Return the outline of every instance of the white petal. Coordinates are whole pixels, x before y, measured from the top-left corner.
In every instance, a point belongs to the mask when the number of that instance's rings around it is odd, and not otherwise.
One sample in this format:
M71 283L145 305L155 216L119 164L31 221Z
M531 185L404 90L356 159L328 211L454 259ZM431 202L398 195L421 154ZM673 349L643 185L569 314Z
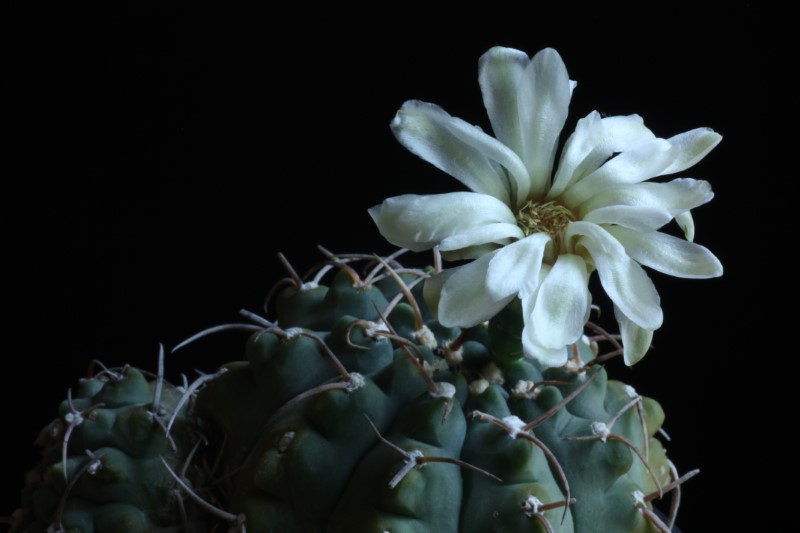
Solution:
M624 151L636 145L650 140L655 139L655 135L644 124L642 117L636 114L628 115L611 116L602 118L602 123L605 129L606 135L605 141L611 153Z
M391 124L392 130L397 138L407 149L459 180L473 191L493 196L509 204L511 187L505 172L495 162L503 163L513 176L522 175L518 179L527 179L527 173L518 156L497 140L476 127L450 115L437 105L418 101L406 101L398 112Z
M529 173L520 157L511 149L495 138L484 133L481 129L458 118L453 118L449 125L450 130L458 139L479 152L491 161L498 164L508 171L508 175L500 169L498 173L502 176L505 189L511 191L511 196L517 198L516 203L521 205L528 194L530 183Z
M693 219L691 212L688 210L675 216L675 220L683 232L687 241L692 242L695 236L695 227Z
M567 363L569 352L567 347L556 348L548 347L538 344L536 339L530 333L533 329L526 326L523 330L522 342L524 355L535 360L544 368L561 367Z
M579 120L574 131L565 143L555 176L547 197L549 199L557 197L578 177L576 170L581 163L599 146L603 144L605 129L602 124L600 115L596 110ZM610 154L597 162L599 166Z
M497 139L510 148L517 154L524 154L524 148L517 97L519 81L530 61L526 53L514 49L501 47L493 47L479 59L479 81L483 97L484 104L487 110L492 127ZM524 192L521 188L517 197L524 198L528 196L529 183L526 183Z
M621 184L638 183L658 175L667 167L672 159L672 146L668 141L661 139L653 139L636 145L624 151L604 164L598 169L576 183L564 193L564 201L569 206L577 206L591 197L612 186Z
M721 140L723 137L709 128L699 128L671 137L668 141L672 144L674 160L661 174L670 174L680 172L696 164L708 154Z
M544 346L566 351L566 346L575 342L581 337L590 303L588 284L588 276L585 262L581 257L571 254L564 254L559 256L555 264L541 283L531 317L538 342Z
M708 182L689 178L678 178L666 183L654 183L648 182L616 186L605 190L590 198L576 209L580 219L596 209L617 205L648 207L667 210L674 216L704 204L711 200L714 195Z
M598 112L594 111L579 121L575 130L565 144L555 177L547 198L552 199L562 194L571 184L597 169L616 152L621 152L635 145L655 138L654 134L644 126L642 118L638 115L606 117L601 119Z
M487 243L478 245L470 246L457 250L445 251L441 251L442 258L446 261L458 261L475 259L500 248L505 243Z
M522 334L522 343L525 356L534 359L545 367L555 367L562 366L567 362L568 354L566 346L558 348L554 348L545 346L539 341L536 326L531 318L532 316L538 294L538 288L540 283L549 272L551 267L548 265L543 265L537 283L531 285L536 287L529 292L522 294L522 312L525 319Z
M429 249L448 237L479 227L497 223L515 224L515 216L504 203L491 196L467 192L458 192L436 195L404 195L387 199L381 205L371 208L369 212L384 237L394 245L420 251Z
M615 316L619 324L623 347L623 355L626 365L631 366L643 358L651 345L653 334L653 330L645 329L640 327L633 322L615 305L614 308Z
M446 327L471 327L481 323L491 318L501 311L511 300L513 296L498 300L492 297L486 289L486 273L489 263L495 254L491 253L483 256L468 264L456 268L449 276L442 286L438 308L438 317L441 324Z
M524 289L533 291L538 283L543 254L546 246L551 240L548 234L538 233L501 248L490 262L487 273L486 282L488 291L495 299L500 299L517 294Z
M457 268L445 269L425 280L423 287L423 297L427 306L438 319L439 301L440 303L442 289L447 280L459 269Z
M630 257L641 264L668 275L685 278L703 279L722 276L723 268L719 260L706 248L700 245L659 232L651 232L643 233L620 227L611 227L606 230L621 243Z
M464 249L472 246L490 243L504 244L511 239L517 240L523 238L524 234L517 224L502 223L493 223L471 228L445 238L441 242L439 246L442 252L446 252Z
M629 206L612 205L594 210L583 217L583 220L597 224L614 224L641 231L648 230L654 230L660 228L672 220L673 216L666 210L651 207Z
M621 311L639 326L648 329L657 329L663 321L663 315L660 305L660 298L651 280L638 264L629 257L621 243L601 227L588 222L578 221L569 224L565 233L567 242L579 236L574 249L585 248L597 268L602 286L613 302L620 307Z
M520 80L517 98L522 134L523 149L522 158L530 174L531 184L530 196L542 197L549 186L558 139L566 119L572 90L566 68L560 56L555 50L548 48L537 53L532 59Z

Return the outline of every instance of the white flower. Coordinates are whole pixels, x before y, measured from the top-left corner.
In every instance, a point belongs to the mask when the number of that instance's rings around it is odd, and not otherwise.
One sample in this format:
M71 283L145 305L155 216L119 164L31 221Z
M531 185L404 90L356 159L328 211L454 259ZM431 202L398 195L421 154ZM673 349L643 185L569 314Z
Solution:
M472 327L494 316L514 298L520 297L524 314L523 345L525 354L548 366L562 366L567 360L566 346L579 340L590 310L589 275L597 269L602 286L612 300L622 336L626 364L635 364L648 350L654 330L663 324L659 296L640 264L677 277L704 278L722 275L722 265L709 250L692 242L694 229L690 211L713 198L709 183L685 177L657 183L645 182L653 177L680 172L700 161L722 138L709 128L700 128L666 139L656 138L638 115L603 117L595 111L579 121L564 146L554 171L559 136L565 122L574 82L569 80L563 60L554 49L541 50L533 59L512 48L493 48L480 58L479 79L485 105L496 138L428 103L409 100L398 112L391 126L398 140L411 151L457 179L473 191L424 196L405 195L388 199L369 210L383 236L396 245L420 252L438 245L446 260L475 259L466 265L446 270L427 281L426 295L438 300L438 318L444 326ZM687 241L656 231L675 218Z

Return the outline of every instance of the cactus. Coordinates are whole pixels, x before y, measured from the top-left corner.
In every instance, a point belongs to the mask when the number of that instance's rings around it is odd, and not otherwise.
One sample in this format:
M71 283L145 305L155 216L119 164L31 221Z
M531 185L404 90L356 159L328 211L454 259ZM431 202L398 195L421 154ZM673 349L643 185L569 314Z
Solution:
M569 365L551 370L521 356L521 307L514 303L489 322L473 328L444 328L433 318L420 289L432 271L402 267L396 255L381 259L353 254L329 257L308 282L295 276L276 293L275 322L245 312L252 322L212 328L188 340L195 343L213 331L232 329L251 331L243 361L231 362L180 391L161 379L148 380L137 369L107 370L88 380L61 407L62 416L42 431L45 459L30 477L14 531L43 531L53 524L82 531L124 531L181 530L190 520L192 531L204 531L223 520L244 531L528 531L591 532L599 529L625 532L668 531L676 517L658 518L650 501L679 490L682 481L655 436L665 418L658 403L609 378L601 363L623 351L616 338L589 322L586 336L569 348ZM203 495L207 515L191 504ZM366 264L365 274L356 270L358 260ZM611 352L599 354L599 346L608 344ZM332 278L329 287L322 283L326 272ZM195 437L202 430L210 445ZM205 465L217 463L213 476Z
M296 278L276 296L275 323L255 316L256 325L232 324L230 328L257 329L246 344L246 361L229 363L219 378L209 382L197 395L196 412L225 458L224 487L218 495L230 517L257 531L596 531L599 522L612 531L656 531L672 527L654 513L650 501L675 489L681 482L655 436L665 418L658 404L621 383L608 380L601 361L622 353L616 338L589 324L593 334L570 347L570 363L563 369L547 369L522 357L520 307L514 304L487 324L467 329L442 327L432 316L421 294L421 281L429 276L427 271L403 268L395 257L378 260L367 256L331 256L319 272L337 268L329 288L316 277L309 282ZM360 275L354 264L358 258L368 261L366 274ZM611 352L599 357L596 352L603 343L611 343Z
M61 416L42 432L43 461L30 475L11 531L210 531L225 527L241 532L453 532L665 533L673 530L680 501L680 486L699 471L680 475L658 438L665 415L657 402L608 377L604 363L618 356L631 366L644 357L663 318L658 294L642 266L680 277L706 278L722 275L722 266L710 251L692 242L694 227L690 211L713 197L709 183L687 178L644 184L650 178L682 171L702 159L722 138L704 127L665 139L657 138L638 116L603 117L595 111L580 121L556 160L558 140L574 86L558 53L548 49L531 58L515 49L493 48L480 59L480 84L496 139L427 102L407 101L391 124L397 139L410 150L461 181L472 192L390 198L368 210L384 238L402 248L389 256L323 253L325 261L302 276L279 254L288 275L269 292L263 315L242 311L247 321L208 328L178 345L172 351L202 342L205 336L232 329L249 333L242 360L224 363L220 369L176 388L163 380L163 350L157 374L149 379L137 369L106 370L87 380L61 406ZM588 280L595 270L612 303L621 334L611 334L593 322ZM406 267L399 261L403 253L433 249L433 267ZM657 231L673 219L684 232L685 240ZM443 270L442 260L470 261Z
M182 393L163 379L162 373L148 378L144 372L130 366L118 369L104 368L90 378L82 379L74 394L71 390L59 409L59 416L41 431L36 443L43 449L43 461L28 474L23 496L23 507L13 518L12 532L77 531L85 532L120 531L131 532L176 531L189 523L190 518L169 471L182 469L196 440L192 420L180 406Z

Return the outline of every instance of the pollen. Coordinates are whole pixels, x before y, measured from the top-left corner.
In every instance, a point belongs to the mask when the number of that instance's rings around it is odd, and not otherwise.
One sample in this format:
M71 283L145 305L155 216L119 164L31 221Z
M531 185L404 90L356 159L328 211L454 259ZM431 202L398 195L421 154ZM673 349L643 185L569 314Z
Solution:
M570 222L575 220L574 214L567 208L555 201L551 201L543 204L529 200L519 211L516 217L517 224L526 236L536 233L546 233L555 238L559 236Z

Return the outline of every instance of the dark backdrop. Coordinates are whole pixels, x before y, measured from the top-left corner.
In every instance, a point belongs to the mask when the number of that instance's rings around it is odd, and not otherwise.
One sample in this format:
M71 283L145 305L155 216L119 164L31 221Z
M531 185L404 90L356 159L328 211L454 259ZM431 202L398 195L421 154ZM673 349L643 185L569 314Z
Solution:
M717 197L695 212L698 242L711 248L726 266L724 278L710 281L677 280L653 273L667 316L650 355L632 370L612 363L610 372L663 403L671 456L682 472L699 466L703 473L686 485L681 525L685 531L703 531L708 521L743 525L751 513L731 510L723 490L744 482L748 469L734 468L718 452L735 445L746 462L754 453L733 430L741 415L729 408L748 377L735 370L752 350L747 299L763 283L752 278L751 245L742 246L742 234L762 217L754 192L771 179L755 166L767 143L755 128L767 115L762 77L761 14L750 6L702 16L683 6L656 14L646 11L521 8L510 2L492 2L493 7L471 13L465 5L446 16L398 2L383 15L339 5L321 10L305 5L284 16L271 12L130 10L57 14L46 19L27 13L8 19L14 36L7 52L12 162L2 210L6 273L5 368L0 396L4 406L1 515L14 509L24 470L37 459L31 442L93 357L109 365L128 363L155 369L158 342L171 346L203 327L236 320L240 307L258 311L269 287L283 274L275 255L282 250L301 271L318 261L317 243L337 252L388 252L365 210L390 195L452 191L457 182L402 149L387 126L404 99L416 98L442 104L450 113L489 129L477 82L477 58L492 45L514 46L532 54L544 46L554 46L563 56L572 79L578 80L567 129L594 108L606 114L638 113L662 137L707 125L724 134L722 145L686 175L711 181ZM167 361L169 376L196 368L208 371L241 354L241 337L230 335L210 342L214 349L176 354ZM604 324L613 327L608 305Z

